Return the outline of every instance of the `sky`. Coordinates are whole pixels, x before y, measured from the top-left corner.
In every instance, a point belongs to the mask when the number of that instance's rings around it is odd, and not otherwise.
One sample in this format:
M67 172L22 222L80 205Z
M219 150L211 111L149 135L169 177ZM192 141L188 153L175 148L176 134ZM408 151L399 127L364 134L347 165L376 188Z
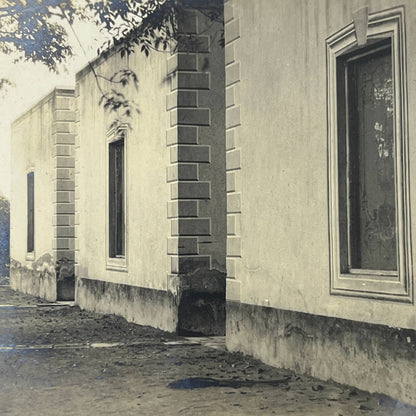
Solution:
M103 37L96 26L90 23L78 23L74 24L74 30L82 45L80 46L72 31L68 28L69 41L73 49L74 56L63 66L59 70L59 74L51 73L44 65L26 62L18 63L13 63L14 57L0 54L0 78L6 78L14 83L15 87L10 87L7 92L0 94L0 194L10 198L11 167L10 150L11 133L10 129L11 123L50 92L57 86L75 87L75 74L96 56L97 48L103 43Z

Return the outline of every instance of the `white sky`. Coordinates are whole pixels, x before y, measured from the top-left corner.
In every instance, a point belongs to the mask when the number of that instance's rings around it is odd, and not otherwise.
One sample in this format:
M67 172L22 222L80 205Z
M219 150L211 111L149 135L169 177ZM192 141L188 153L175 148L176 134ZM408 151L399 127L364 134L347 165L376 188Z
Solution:
M69 28L68 31L70 42L73 47L74 56L65 66L60 69L60 74L51 73L46 67L40 64L26 63L13 63L13 57L0 54L0 78L6 78L15 83L15 87L9 87L7 94L0 94L0 194L10 197L11 168L10 151L10 126L13 121L36 103L56 86L65 86L74 87L75 81L75 73L82 68L92 59L96 56L96 50L102 44L103 38L98 29L93 24L85 23L77 23L74 28L86 52L87 58Z

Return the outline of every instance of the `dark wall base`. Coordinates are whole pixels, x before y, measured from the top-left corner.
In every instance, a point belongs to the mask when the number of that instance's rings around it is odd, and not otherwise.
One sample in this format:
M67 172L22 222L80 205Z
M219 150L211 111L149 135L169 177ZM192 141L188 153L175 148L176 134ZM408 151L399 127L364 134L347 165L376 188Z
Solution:
M218 291L217 284L210 288L206 285L205 289L190 284L188 279L179 284L179 290L174 294L169 291L159 290L78 277L76 285L76 292L75 296L76 302L81 308L100 313L112 313L123 316L128 320L143 325L148 325L172 332L189 335L225 335L225 294Z
M56 263L56 267L55 267L57 279L57 299L65 301L71 301L75 300L75 274L74 261L67 257L61 257Z
M176 298L170 293L166 291L152 289L85 278L77 278L75 299L77 304L84 309L100 313L121 315L129 321L143 325L147 325L171 332L177 331L178 313L178 303Z
M41 272L20 266L11 268L10 273L10 285L12 289L38 297L53 302L57 300L57 292L56 288L57 286L55 273L49 273Z
M184 291L182 295L180 302L178 314L178 333L181 335L197 336L208 335L225 335L225 295L220 293L210 294L188 291Z
M416 378L416 331L340 319L227 301L227 346L229 350L247 353L271 365L291 369L299 373L309 374L325 380L330 379L373 392L383 393L409 404L416 405L416 390L414 385Z
M64 279L60 280L58 278L57 285L57 300L66 301L73 301L75 298L75 279L74 275L70 276L69 276Z

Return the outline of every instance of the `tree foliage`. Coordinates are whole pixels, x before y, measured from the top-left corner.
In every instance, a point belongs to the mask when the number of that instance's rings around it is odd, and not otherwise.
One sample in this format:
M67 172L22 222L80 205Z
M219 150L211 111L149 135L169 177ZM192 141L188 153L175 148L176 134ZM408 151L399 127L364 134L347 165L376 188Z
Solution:
M179 32L178 23L187 10L197 10L213 21L220 21L222 14L222 0L13 0L0 0L0 52L17 56L16 60L24 60L43 63L51 70L56 72L60 64L72 55L72 49L68 41L68 23L72 30L75 19L94 21L108 36L108 40L96 52L101 55L116 47L122 58L138 50L148 56L151 51L172 52L180 45L192 47L193 37ZM123 116L129 117L138 110L136 105L125 98L121 91L114 88L114 83L123 87L131 83L137 87L138 83L137 75L127 68L118 72L108 79L103 79L93 70L102 96L100 102L108 111L122 112ZM7 80L3 79L0 87L7 85ZM219 40L223 44L223 35Z
M13 54L17 60L24 60L43 63L51 70L56 71L59 65L73 53L68 42L68 34L61 22L64 17L62 10L66 10L72 20L75 16L75 10L70 0L48 0L44 1L32 0L0 0L0 53Z

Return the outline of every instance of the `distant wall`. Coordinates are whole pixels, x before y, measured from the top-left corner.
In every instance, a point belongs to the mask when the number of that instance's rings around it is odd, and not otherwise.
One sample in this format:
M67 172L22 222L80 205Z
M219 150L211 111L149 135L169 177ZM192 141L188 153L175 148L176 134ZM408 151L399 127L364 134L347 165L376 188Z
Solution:
M62 257L70 258L74 240L71 234L71 220L73 223L73 200L74 186L72 169L74 162L71 158L74 128L73 90L60 88L54 90L12 124L11 157L12 163L11 182L10 227L11 285L15 289L52 300L56 300L57 294L55 268L55 262ZM34 253L27 253L27 175L30 171L34 173Z

